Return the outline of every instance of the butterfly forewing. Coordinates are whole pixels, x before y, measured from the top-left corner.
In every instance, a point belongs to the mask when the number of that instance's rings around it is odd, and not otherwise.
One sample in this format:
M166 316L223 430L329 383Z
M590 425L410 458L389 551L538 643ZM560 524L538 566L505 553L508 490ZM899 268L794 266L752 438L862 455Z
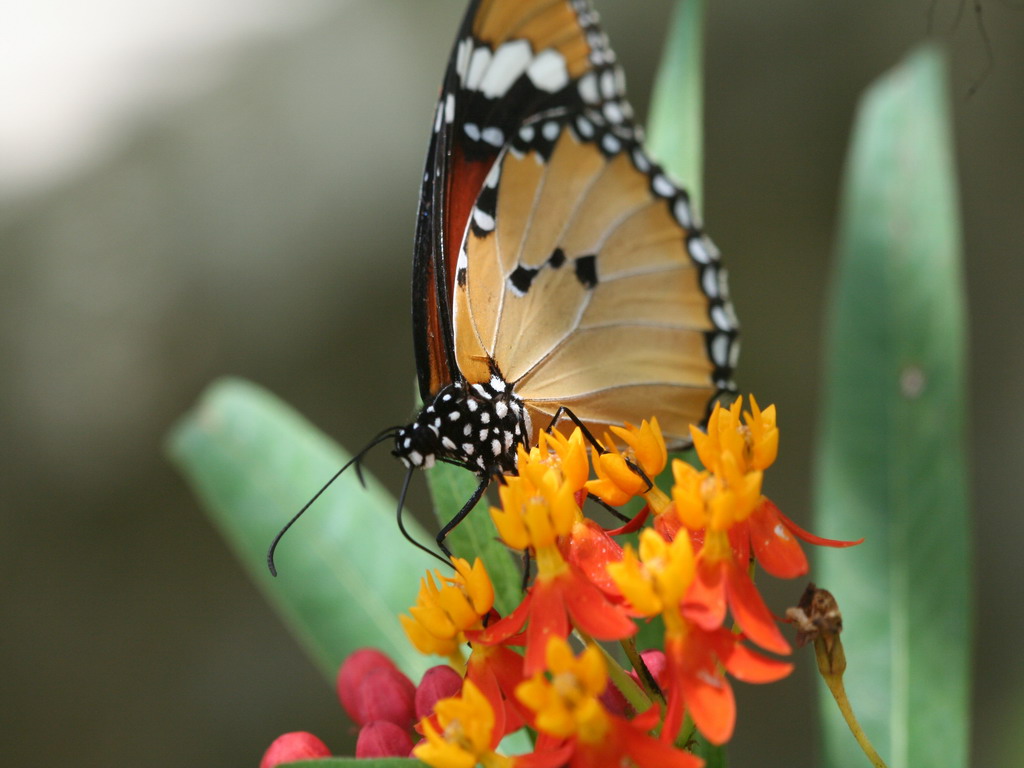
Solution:
M470 4L453 49L436 113L421 197L414 256L413 320L420 391L425 401L463 374L453 355L452 306L457 252L471 219L472 211L497 156L522 125L541 112L556 109L578 111L584 105L603 111L611 122L627 121L631 112L622 95L622 78L606 38L597 26L597 16L583 0L479 0Z

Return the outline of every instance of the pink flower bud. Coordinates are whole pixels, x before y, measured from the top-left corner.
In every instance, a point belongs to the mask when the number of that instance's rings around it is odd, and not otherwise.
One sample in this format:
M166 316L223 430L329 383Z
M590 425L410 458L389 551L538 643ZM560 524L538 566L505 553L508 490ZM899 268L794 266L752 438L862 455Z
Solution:
M650 649L640 653L641 658L659 686L664 687L667 681L665 678L666 664L666 658L663 651L656 649ZM640 685L639 676L635 670L630 670L629 675Z
M439 665L426 670L415 692L415 712L417 721L432 714L434 705L438 700L455 696L461 691L463 679L454 669L446 665Z
M381 720L372 722L365 725L360 729L356 744L355 753L356 758L405 757L410 754L412 747L412 738L407 731L391 722Z
M355 651L347 657L340 667L337 678L337 693L340 701L346 712L353 721L359 723L358 714L359 689L363 679L370 671L380 668L396 669L394 664L384 653L372 648L364 648Z
M279 765L296 761L331 756L330 750L320 739L311 733L299 731L286 733L275 739L265 752L260 763L260 768L274 768Z
M396 669L392 668L379 667L366 673L360 682L357 691L355 722L363 725L379 720L385 720L403 728L410 728L414 718L414 703L415 689L410 679Z

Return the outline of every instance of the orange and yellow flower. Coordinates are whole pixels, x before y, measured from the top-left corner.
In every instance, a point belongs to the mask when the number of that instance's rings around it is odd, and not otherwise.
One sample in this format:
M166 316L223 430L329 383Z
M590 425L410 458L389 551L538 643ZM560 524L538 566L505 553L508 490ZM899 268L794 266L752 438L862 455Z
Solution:
M657 740L648 734L659 720L658 707L652 707L631 720L609 713L599 698L608 684L607 669L601 652L591 644L576 657L566 641L560 638L550 638L546 649L545 668L517 687L516 696L533 714L532 723L538 732L537 755L554 754L562 761L558 764L578 768L603 768L607 766L631 765L640 768L699 768L703 762L693 755Z
M494 600L494 589L483 563L478 557L471 566L465 559L451 558L456 574L450 577L442 575L439 570L429 571L421 581L416 605L410 608L409 615L399 616L403 627L412 644L422 653L448 657L456 667L461 666L461 646L466 642L465 631L483 627L482 619L491 610Z
M495 728L494 713L489 702L472 681L465 681L460 695L438 701L435 705L433 715L420 721L418 729L426 739L413 749L414 756L434 768L473 768L478 765L488 768L513 768L513 760L494 752L502 734Z
M690 619L686 610L686 602L696 578L698 563L688 536L678 536L670 543L654 530L646 529L641 534L638 553L627 545L622 564L609 566L609 572L632 607L643 616L662 616L664 623L668 705L662 734L665 741L674 741L682 725L685 711L689 711L695 723L708 740L716 744L724 743L731 736L735 721L735 700L722 668L739 679L754 682L767 682L786 676L792 665L760 656L740 644L741 637L720 626L708 627Z
M605 640L617 640L634 634L637 628L622 608L611 602L586 576L579 568L566 560L562 553L565 542L582 513L576 499L580 477L574 470L521 450L519 457L519 475L508 478L498 491L503 505L490 511L502 540L511 548L528 551L536 561L537 573L521 604L512 614L480 631L470 634L470 640L487 644L505 643L528 623L526 638L525 674L532 674L543 667L544 650L550 637L566 637L573 625L594 638Z

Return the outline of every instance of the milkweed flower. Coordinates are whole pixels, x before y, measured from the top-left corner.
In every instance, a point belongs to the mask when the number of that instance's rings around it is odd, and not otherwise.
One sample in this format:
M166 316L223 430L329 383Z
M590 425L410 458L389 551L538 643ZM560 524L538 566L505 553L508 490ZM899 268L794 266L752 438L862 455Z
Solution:
M518 730L525 722L524 711L514 695L515 687L524 679L523 666L524 660L522 656L505 645L487 645L483 643L474 643L467 665L465 679L472 682L488 700L495 717L495 730L504 735ZM514 642L516 638L510 638L509 643Z
M738 397L727 409L716 403L705 432L691 425L690 430L695 449L704 466L711 471L726 453L731 454L741 473L768 469L777 457L779 442L779 432L776 422L776 408L772 404L762 411L751 394L749 411L742 412L743 397Z
M466 559L452 558L455 574L449 577L436 570L427 573L421 582L416 605L410 608L409 615L399 616L402 626L413 645L422 653L448 657L456 667L461 665L461 646L466 642L465 631L483 627L483 617L490 612L494 601L494 589L483 563L478 557L471 566Z
M652 482L665 468L668 458L667 448L656 417L649 421L643 420L639 428L627 423L622 427L612 426L605 439L606 451L593 456L593 464L597 479L586 482L587 491L611 506L620 506L637 496L644 496L655 513L663 511L669 505L669 499ZM626 447L625 451L620 450L611 435L615 435ZM636 472L638 467L643 474Z
M779 436L774 405L761 410L752 396L749 411L742 411L742 397L727 408L716 405L705 432L691 426L694 447L705 468L701 471L679 460L673 462L672 512L655 520L656 527L669 539L677 535L680 525L701 542L696 578L687 602L687 614L709 631L723 624L727 605L741 628L753 642L774 652L787 653L789 648L746 570L752 553L770 574L785 578L801 575L808 569L805 555L794 537L831 546L848 546L856 542L835 542L812 536L788 520L761 492L763 472L774 463L778 452Z
M709 741L718 745L728 740L734 728L736 713L734 696L722 668L738 679L750 682L771 682L788 674L793 665L760 656L741 644L742 637L720 627L706 628L688 618L684 609L685 601L696 576L697 562L688 536L679 536L670 542L650 528L641 533L638 553L627 545L622 563L609 566L609 572L632 607L644 617L662 616L665 628L665 661L664 680L668 696L668 704L662 736L667 742L675 739L682 725L685 711L689 711L694 722Z
M608 712L600 698L608 684L607 669L601 652L590 644L577 658L565 640L556 637L547 641L545 671L539 671L517 688L516 695L533 714L532 722L539 733L536 751L537 757L549 752L559 756L559 765L581 768L630 765L639 768L699 768L704 762L693 755L673 747L650 736L649 731L658 723L659 713L656 705L630 720Z
M511 548L529 552L537 564L537 573L521 604L508 616L482 630L468 635L470 640L487 644L504 643L526 625L525 674L532 674L543 667L545 648L550 637L566 637L573 625L592 637L603 640L617 640L634 634L637 628L622 608L614 604L589 580L581 569L566 560L561 549L582 514L576 497L585 479L578 466L571 466L520 448L518 459L519 476L508 477L499 489L501 508L491 507L491 516L503 541Z
M501 737L495 726L494 712L488 700L471 681L465 681L460 695L438 701L431 716L421 720L418 728L426 740L413 749L413 755L434 768L472 768L478 765L488 768L512 768L514 764L511 759L494 751Z

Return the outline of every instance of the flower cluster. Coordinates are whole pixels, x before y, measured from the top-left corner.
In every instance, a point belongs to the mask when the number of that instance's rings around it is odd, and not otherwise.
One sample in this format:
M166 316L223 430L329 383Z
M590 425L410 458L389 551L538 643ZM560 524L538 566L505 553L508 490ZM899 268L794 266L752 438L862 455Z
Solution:
M401 620L409 639L421 652L445 656L455 677L449 694L421 714L416 730L422 738L411 753L434 768L520 768L620 766L698 768L702 761L690 751L697 731L709 744L723 744L733 735L737 709L728 676L744 682L769 683L789 674L792 664L763 652L784 656L791 650L753 580L756 564L775 577L794 578L809 570L798 539L828 546L850 545L814 537L791 522L762 493L763 474L776 459L779 437L774 406L761 410L752 397L745 412L741 398L727 408L716 406L705 431L690 428L701 469L669 456L657 419L611 429L591 450L582 431L541 433L537 446L519 449L516 475L505 477L499 489L500 505L489 510L498 535L509 549L526 554L527 572L520 604L503 617L493 610L494 591L482 563L453 558L454 575L427 574L414 607ZM607 530L583 513L589 497L612 510L640 497L643 510L620 528ZM513 757L497 752L502 739L526 726L535 734L532 752ZM640 626L653 621L660 630L654 648L639 652L634 638ZM660 489L655 479L670 467L672 483ZM608 643L619 643L626 668L612 654ZM409 755L405 741L386 754ZM639 535L622 546L616 539L631 532Z

